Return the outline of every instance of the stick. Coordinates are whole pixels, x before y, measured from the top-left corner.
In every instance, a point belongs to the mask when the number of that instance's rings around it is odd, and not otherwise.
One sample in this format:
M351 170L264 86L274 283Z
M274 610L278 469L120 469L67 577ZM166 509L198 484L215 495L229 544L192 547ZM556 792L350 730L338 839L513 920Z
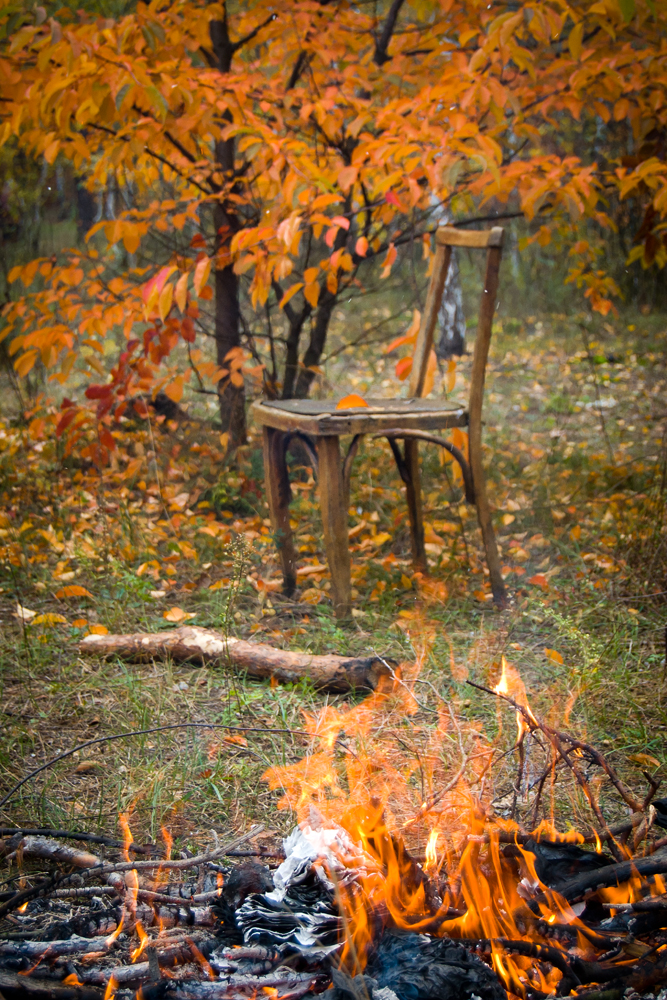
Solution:
M115 865L102 865L86 869L86 875L99 875L103 876L118 872L126 871L138 868L147 869L165 867L180 870L199 865L217 857L226 856L228 850L231 850L262 832L264 827L260 825L254 827L247 833L211 853L177 861L168 862L160 860L152 861L122 863ZM49 878L36 885L20 891L0 906L0 918L15 909L23 903L67 882L71 875L58 876ZM77 874L77 878L83 877Z
M159 845L141 845L134 843L127 845L122 841L101 835L47 828L0 827L0 836L12 836L19 834L26 836L41 836L74 840L99 844L104 846L128 849L135 853L144 854L160 853Z
M79 645L79 651L85 654L116 655L123 659L139 661L170 658L177 662L192 661L202 663L230 664L247 672L248 676L259 679L274 678L280 682L291 683L308 678L319 690L331 692L345 692L357 689L376 689L380 680L388 671L377 657L353 658L331 654L321 655L276 649L266 644L253 643L226 636L220 632L193 626L184 626L167 632L120 635L87 635Z

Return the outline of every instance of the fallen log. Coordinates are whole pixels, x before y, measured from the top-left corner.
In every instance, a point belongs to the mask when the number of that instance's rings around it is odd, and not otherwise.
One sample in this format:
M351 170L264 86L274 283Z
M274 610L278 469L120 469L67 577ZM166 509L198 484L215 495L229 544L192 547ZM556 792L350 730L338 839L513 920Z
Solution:
M120 635L106 634L89 634L79 644L80 653L108 656L115 655L125 660L142 661L169 657L176 662L185 662L230 664L245 671L251 678L262 679L272 678L285 683L293 683L308 678L319 690L331 692L344 692L356 689L375 690L382 677L390 673L385 663L377 657L348 657L332 654L318 655L302 652L276 649L266 644L250 642L227 636L217 631L193 626L184 626L167 632Z

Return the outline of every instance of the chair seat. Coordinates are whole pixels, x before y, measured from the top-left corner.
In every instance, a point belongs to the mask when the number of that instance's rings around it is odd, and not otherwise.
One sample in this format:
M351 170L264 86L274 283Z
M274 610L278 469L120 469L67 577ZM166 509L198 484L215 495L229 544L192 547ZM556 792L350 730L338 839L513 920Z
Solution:
M468 414L465 408L447 402L420 398L394 399L371 398L367 400L368 406L339 409L335 400L318 400L306 399L277 401L258 401L253 406L254 419L261 425L284 431L298 431L316 436L334 436L378 433L399 428L406 430L434 430L465 426L468 422Z

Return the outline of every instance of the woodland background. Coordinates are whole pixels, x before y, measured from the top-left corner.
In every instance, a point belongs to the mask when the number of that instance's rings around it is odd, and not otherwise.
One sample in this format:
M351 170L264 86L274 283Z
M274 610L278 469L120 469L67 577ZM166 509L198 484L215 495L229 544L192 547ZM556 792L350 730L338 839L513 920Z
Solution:
M664 773L666 750L665 344L666 4L612 0L596 4L292 4L295 40L280 42L285 6L93 3L4 7L0 86L1 380L0 429L1 781L8 788L30 768L89 737L188 719L301 729L302 715L324 704L308 684L278 688L218 670L82 660L74 643L89 631L155 631L188 620L293 648L380 654L422 664L420 703L405 724L410 737L427 728L444 697L464 720L511 747L512 727L465 680L494 678L502 655L517 666L540 713L599 742L630 781ZM394 395L404 391L411 341L391 346L412 328L428 282L430 232L445 212L454 221L508 227L485 403L486 460L505 575L514 603L502 616L492 609L473 509L465 505L454 465L423 449L430 578L412 574L402 490L386 445L364 444L352 480L350 520L355 608L349 624L336 623L330 608L313 471L297 456L292 471L300 563L297 601L282 599L264 495L260 437L243 417L248 400L264 395ZM51 768L5 807L2 822L110 830L120 810L132 807L134 834L156 836L163 821L187 843L213 829L267 818L279 794L258 779L274 761L293 762L303 751L298 736L209 737L163 733L123 741ZM465 400L470 355L454 356L442 340L431 392ZM474 340L481 265L464 251L458 255L468 349ZM559 806L573 822L586 823L586 803L572 790ZM496 806L502 813L512 778L500 773ZM276 829L292 820L271 814Z

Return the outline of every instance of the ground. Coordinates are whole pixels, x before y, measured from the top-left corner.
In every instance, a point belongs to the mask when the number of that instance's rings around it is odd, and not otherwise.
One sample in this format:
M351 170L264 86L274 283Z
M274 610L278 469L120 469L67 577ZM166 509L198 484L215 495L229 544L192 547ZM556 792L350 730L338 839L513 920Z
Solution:
M165 629L183 619L290 648L381 655L406 664L404 675L412 685L416 659L422 664L414 703L392 705L384 730L402 749L416 803L453 774L476 739L500 751L484 794L499 816L531 821L539 763L526 760L517 802L511 750L516 734L513 712L466 682L496 683L502 655L521 673L534 713L595 743L641 795L648 786L642 771L661 777L666 763L664 444L666 335L661 318L642 315L595 321L583 315L500 320L495 331L486 389L485 461L511 607L500 614L490 603L474 509L465 506L450 463L424 448L424 479L430 578L416 579L409 564L404 493L385 442L364 445L354 467L350 513L355 605L351 623L338 624L331 612L313 475L295 463L293 512L300 555L300 593L290 602L275 589L278 573L262 489L261 454L255 429L232 470L221 470L222 449L211 423L166 421L124 428L120 458L102 475L60 455L53 441L7 423L0 433L2 525L2 621L0 787L4 792L33 769L77 744L112 734L186 722L221 723L250 728L244 735L189 729L150 733L92 745L30 779L3 807L0 821L116 834L119 812L130 810L134 840L158 837L163 824L189 846L211 842L211 830L242 829L261 821L273 837L293 825L294 811L275 808L283 792L262 779L269 767L298 763L313 742L303 734L306 718L327 703L341 711L364 698L320 695L309 687L254 683L226 668L106 662L78 654L77 642L90 628L121 632ZM317 391L335 393L343 383L358 393L394 394L403 388L393 377L394 360L341 353L328 367ZM583 794L562 776L553 789L556 824L589 830L590 815ZM596 771L589 772L612 821L626 815ZM440 724L437 768L429 770L419 756ZM465 398L468 356L458 364L454 398Z

